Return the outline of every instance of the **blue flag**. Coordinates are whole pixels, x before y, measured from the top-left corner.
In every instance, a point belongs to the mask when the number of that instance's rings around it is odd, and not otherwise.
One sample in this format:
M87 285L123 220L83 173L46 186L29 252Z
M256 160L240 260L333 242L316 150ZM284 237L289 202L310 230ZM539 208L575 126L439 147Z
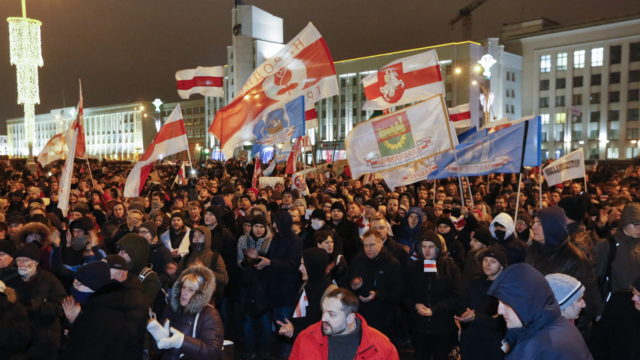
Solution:
M522 165L523 150L526 122L521 122L482 137L475 137L459 145L456 149L437 156L435 161L438 168L429 175L429 179L439 179L459 176L477 176L492 173L519 173Z
M276 144L288 142L305 134L305 113L304 96L301 96L268 113L257 122L254 128L255 142L252 151L254 153L260 152L264 146L272 146Z

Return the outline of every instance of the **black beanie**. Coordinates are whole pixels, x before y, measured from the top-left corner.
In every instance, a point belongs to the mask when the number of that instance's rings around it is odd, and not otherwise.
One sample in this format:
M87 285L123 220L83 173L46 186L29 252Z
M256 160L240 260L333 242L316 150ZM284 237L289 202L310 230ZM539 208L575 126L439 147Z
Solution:
M260 224L266 227L267 226L267 222L265 217L262 215L254 215L251 220L251 225Z
M183 212L178 210L171 213L170 219L172 220L172 219L177 217L184 221L184 217Z
M565 197L559 201L558 206L562 208L565 212L567 217L577 222L582 221L587 211L587 208L584 199L574 196L569 197Z
M444 224L448 226L453 230L455 230L455 227L452 221L449 217L442 217L438 219L436 223L436 227L440 225L440 224Z
M12 241L4 239L0 241L0 252L6 253L8 255L12 257L15 257L16 249L15 245Z
M491 257L495 259L505 268L508 266L507 256L505 252L502 248L502 246L494 245L480 251L477 257L480 264L485 257Z
M96 291L111 281L110 276L110 269L108 263L101 261L96 261L84 265L77 270L74 274L74 278L80 282L83 285L94 291Z
M329 262L329 255L325 250L315 247L309 248L302 251L302 255L309 280L309 281L313 281L320 280L325 276L325 271L327 266Z
M365 207L366 206L369 206L375 209L376 210L378 210L379 204L375 199L370 199L364 202Z
M345 214L346 211L344 205L339 201L335 201L331 206L331 211L336 210L338 210Z
M85 233L87 233L91 230L93 229L93 223L92 219L86 216L83 216L83 217L73 220L69 226L70 231L71 230L76 229L80 229L85 231Z
M15 258L24 257L29 258L35 261L40 262L41 256L40 250L38 246L36 244L32 243L27 243L17 250L15 254Z
M320 219L324 221L326 221L326 214L324 210L320 209L317 209L313 210L310 216L310 219Z
M473 238L480 242L488 247L494 244L496 242L495 241L492 236L488 227L484 226L479 226L473 230L474 233Z

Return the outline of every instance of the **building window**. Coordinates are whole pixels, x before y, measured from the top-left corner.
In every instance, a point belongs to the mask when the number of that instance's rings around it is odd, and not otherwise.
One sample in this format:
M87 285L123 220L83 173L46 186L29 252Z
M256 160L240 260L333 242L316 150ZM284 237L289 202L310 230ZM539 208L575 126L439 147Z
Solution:
M600 111L592 111L590 114L590 122L599 122L600 120Z
M547 97L540 97L539 100L539 107L542 108L548 108L549 106L549 98Z
M620 100L620 92L618 91L612 91L610 92L609 93L609 103L618 103Z
M551 66L551 55L542 55L540 58L540 72L544 73L549 72L550 72Z
M600 93L592 93L590 99L590 104L600 104Z
M555 116L555 123L558 124L565 124L566 122L566 113L562 112L563 113L556 113Z
M628 90L628 101L636 101L640 100L640 89L630 89L632 90Z
M583 85L583 76L574 76L573 79L573 86L574 88L578 87L582 87Z
M550 82L548 79L544 79L539 81L539 89L540 91L549 90L549 86Z
M565 106L565 96L556 96L555 101L555 106Z
M610 159L618 159L619 157L619 151L618 147L617 147L612 146L607 148L607 158Z
M540 115L541 119L541 123L542 125L546 125L549 124L549 114L548 114L545 113Z
M630 70L629 73L629 82L636 82L640 81L640 70Z
M620 72L611 72L609 75L609 83L612 84L616 84L620 83Z
M627 110L627 121L638 121L640 118L640 113L638 108L631 108Z
M621 45L617 45L613 46L610 46L610 58L609 60L610 64L620 64L621 62L622 53L621 49Z
M599 48L595 48L591 49L591 66L594 67L598 67L603 65L604 59L604 48L600 47Z
M512 74L511 77L511 81L515 82L516 81L515 72L510 73Z
M629 61L632 62L636 61L640 61L640 42L635 42L637 43L631 43L629 49L630 50L629 55Z
M640 138L640 128L627 128L626 137L627 140L631 140Z
M556 89L565 89L566 85L566 79L564 78L557 78L556 81Z
M608 113L608 121L619 121L619 111L617 110L609 110Z
M578 69L583 68L584 68L585 64L585 50L576 50L578 51L574 51L574 58L573 60L574 64L574 68Z
M556 59L556 69L559 71L567 70L567 60L568 58L567 53L558 53Z
M594 86L601 85L601 78L602 80L601 74L592 74L591 77L591 85Z
M555 134L555 141L558 142L564 141L564 130L557 130Z
M582 105L582 94L575 94L573 95L572 96L572 105Z

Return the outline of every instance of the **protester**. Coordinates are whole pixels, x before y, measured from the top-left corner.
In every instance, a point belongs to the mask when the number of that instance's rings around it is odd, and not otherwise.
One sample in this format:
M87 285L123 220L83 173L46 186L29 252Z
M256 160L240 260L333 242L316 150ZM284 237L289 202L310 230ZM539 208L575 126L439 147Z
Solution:
M489 289L488 294L495 297L499 300L498 313L504 318L507 329L502 348L506 354L505 359L531 360L536 359L593 359L578 329L561 316L561 311L547 282L542 274L528 264L514 264L505 269L496 279Z
M545 276L560 307L561 313L564 318L570 320L577 320L581 311L586 305L583 296L586 288L575 278L569 275L558 273L553 273Z
M399 359L397 351L388 339L381 333L368 325L365 319L357 313L359 302L355 295L348 290L338 288L327 294L322 302L322 320L308 327L297 337L289 359L294 360L300 359L309 360L332 359L336 358L351 359L391 360Z
M26 350L31 338L31 328L26 308L17 301L17 296L14 290L6 286L4 282L0 280L0 358L10 360L15 360L24 358L22 355Z

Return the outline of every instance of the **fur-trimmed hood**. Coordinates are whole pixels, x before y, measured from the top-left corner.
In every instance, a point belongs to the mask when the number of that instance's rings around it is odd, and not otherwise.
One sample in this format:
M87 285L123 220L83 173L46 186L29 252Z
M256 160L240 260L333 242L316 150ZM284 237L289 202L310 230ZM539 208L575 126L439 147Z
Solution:
M203 266L191 266L183 271L178 279L174 284L170 296L169 303L173 311L177 313L197 314L206 306L208 305L215 290L215 277L213 272L209 269ZM202 277L204 281L196 293L195 293L186 307L180 306L180 296L181 290L185 276L189 274L194 274Z
M39 222L29 222L23 226L18 235L18 241L21 245L26 243L26 239L29 234L36 234L40 235L41 239L39 247L45 247L50 244L51 240L51 232L49 227Z

